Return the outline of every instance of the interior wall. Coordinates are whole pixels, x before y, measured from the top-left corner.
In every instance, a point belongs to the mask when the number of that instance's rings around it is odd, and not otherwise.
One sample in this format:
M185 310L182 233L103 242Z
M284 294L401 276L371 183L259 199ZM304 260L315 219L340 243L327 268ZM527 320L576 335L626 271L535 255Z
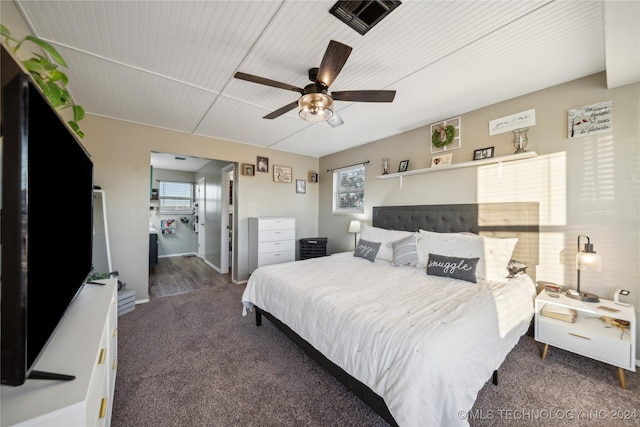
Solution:
M164 257L195 253L197 240L195 234L192 230L193 214L161 214L158 209L159 204L158 201L151 201L150 206L154 208L149 210L149 222L155 227L158 232L158 257ZM194 183L195 174L191 172L153 168L152 188L159 188L159 181L166 181L187 182ZM166 234L162 233L161 221L165 221L171 219L176 219L176 232L172 234ZM185 224L180 221L180 218L188 218L189 223Z
M451 151L454 163L472 161L474 150L493 146L496 157L513 154L513 132L489 136L489 121L535 108L536 126L530 126L528 150L538 153L536 158L516 162L448 170L404 177L401 184L399 179L376 179L382 172L382 158L391 156L391 172L397 172L399 161L409 159L409 170L427 168L431 163L429 127L424 127L363 146L321 158L319 232L329 237L329 249L331 253L353 250L353 235L346 233L350 219L360 219L370 224L373 206L451 203L471 203L513 201L538 201L541 207L540 264L536 270L537 279L558 283L575 289L577 280L575 266L578 235L588 235L602 259L602 272L581 274L581 288L611 300L617 288L630 289L631 295L625 300L635 305L637 318L640 305L640 168L640 84L636 83L607 90L605 73L599 73L565 84L503 102L462 115L462 147ZM371 161L366 167L365 211L364 215L332 215L332 176L326 170L367 160ZM613 101L613 128L611 132L576 138L568 139L568 110L605 101Z
M136 298L139 302L148 299L148 238L147 229L149 202L150 152L180 153L189 156L217 159L224 163L237 162L240 168L243 163L255 165L257 156L269 157L270 164L289 165L293 170L293 179L307 179L308 171L318 171L318 159L275 150L187 134L96 116L88 114L82 121L82 127L86 135L82 142L92 156L95 168L95 182L109 193L108 213L113 264L129 288L136 290ZM255 176L238 175L236 185L238 221L234 244L237 267L231 280L242 284L248 279L248 218L252 216L296 216L296 237L317 236L318 216L318 185L307 184L307 194L296 194L294 184L274 183L271 168L269 173L256 172ZM219 179L212 182L219 187Z

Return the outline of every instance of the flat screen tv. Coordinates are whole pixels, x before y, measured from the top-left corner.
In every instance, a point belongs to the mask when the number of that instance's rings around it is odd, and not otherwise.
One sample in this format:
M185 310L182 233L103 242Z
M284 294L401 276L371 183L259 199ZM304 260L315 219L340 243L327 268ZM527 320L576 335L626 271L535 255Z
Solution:
M93 163L84 148L36 86L28 75L20 72L10 78L11 73L5 73L6 51L3 49L2 90L2 196L0 309L1 313L1 381L3 385L19 386L29 379L53 379L68 380L74 377L61 372L41 372L33 368L85 282L92 266L93 210Z

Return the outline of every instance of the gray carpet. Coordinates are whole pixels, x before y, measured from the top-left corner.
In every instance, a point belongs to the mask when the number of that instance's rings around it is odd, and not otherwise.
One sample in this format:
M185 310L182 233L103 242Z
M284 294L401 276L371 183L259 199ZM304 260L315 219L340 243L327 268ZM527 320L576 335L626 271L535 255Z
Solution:
M261 328L255 326L253 313L242 318L240 300L244 285L224 285L183 294L155 299L118 318L119 324L118 367L111 427L137 426L389 426L385 422L265 319ZM470 416L471 426L519 425L616 426L640 425L640 374L626 372L627 390L622 390L618 384L616 368L553 348L544 362L540 360L540 345L528 336L524 336L508 357L499 372L500 384L496 387L489 381L480 392ZM618 415L632 420L611 420Z

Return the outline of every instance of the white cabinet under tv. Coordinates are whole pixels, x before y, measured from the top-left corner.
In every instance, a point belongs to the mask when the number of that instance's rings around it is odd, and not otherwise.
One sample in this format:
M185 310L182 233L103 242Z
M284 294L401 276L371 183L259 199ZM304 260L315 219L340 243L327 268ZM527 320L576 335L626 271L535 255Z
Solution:
M35 370L76 376L72 381L45 380L28 380L19 387L1 386L1 426L44 426L48 425L69 426L110 426L117 365L117 278L101 280L105 285L86 284L79 293L47 347L35 366Z

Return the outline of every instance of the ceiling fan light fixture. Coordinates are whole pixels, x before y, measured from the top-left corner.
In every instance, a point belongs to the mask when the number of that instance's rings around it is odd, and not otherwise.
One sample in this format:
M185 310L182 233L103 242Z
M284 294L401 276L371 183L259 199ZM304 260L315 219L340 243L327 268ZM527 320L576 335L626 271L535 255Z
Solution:
M329 95L322 93L310 93L302 96L298 101L299 111L299 116L306 121L315 122L325 121L333 116L333 100Z

